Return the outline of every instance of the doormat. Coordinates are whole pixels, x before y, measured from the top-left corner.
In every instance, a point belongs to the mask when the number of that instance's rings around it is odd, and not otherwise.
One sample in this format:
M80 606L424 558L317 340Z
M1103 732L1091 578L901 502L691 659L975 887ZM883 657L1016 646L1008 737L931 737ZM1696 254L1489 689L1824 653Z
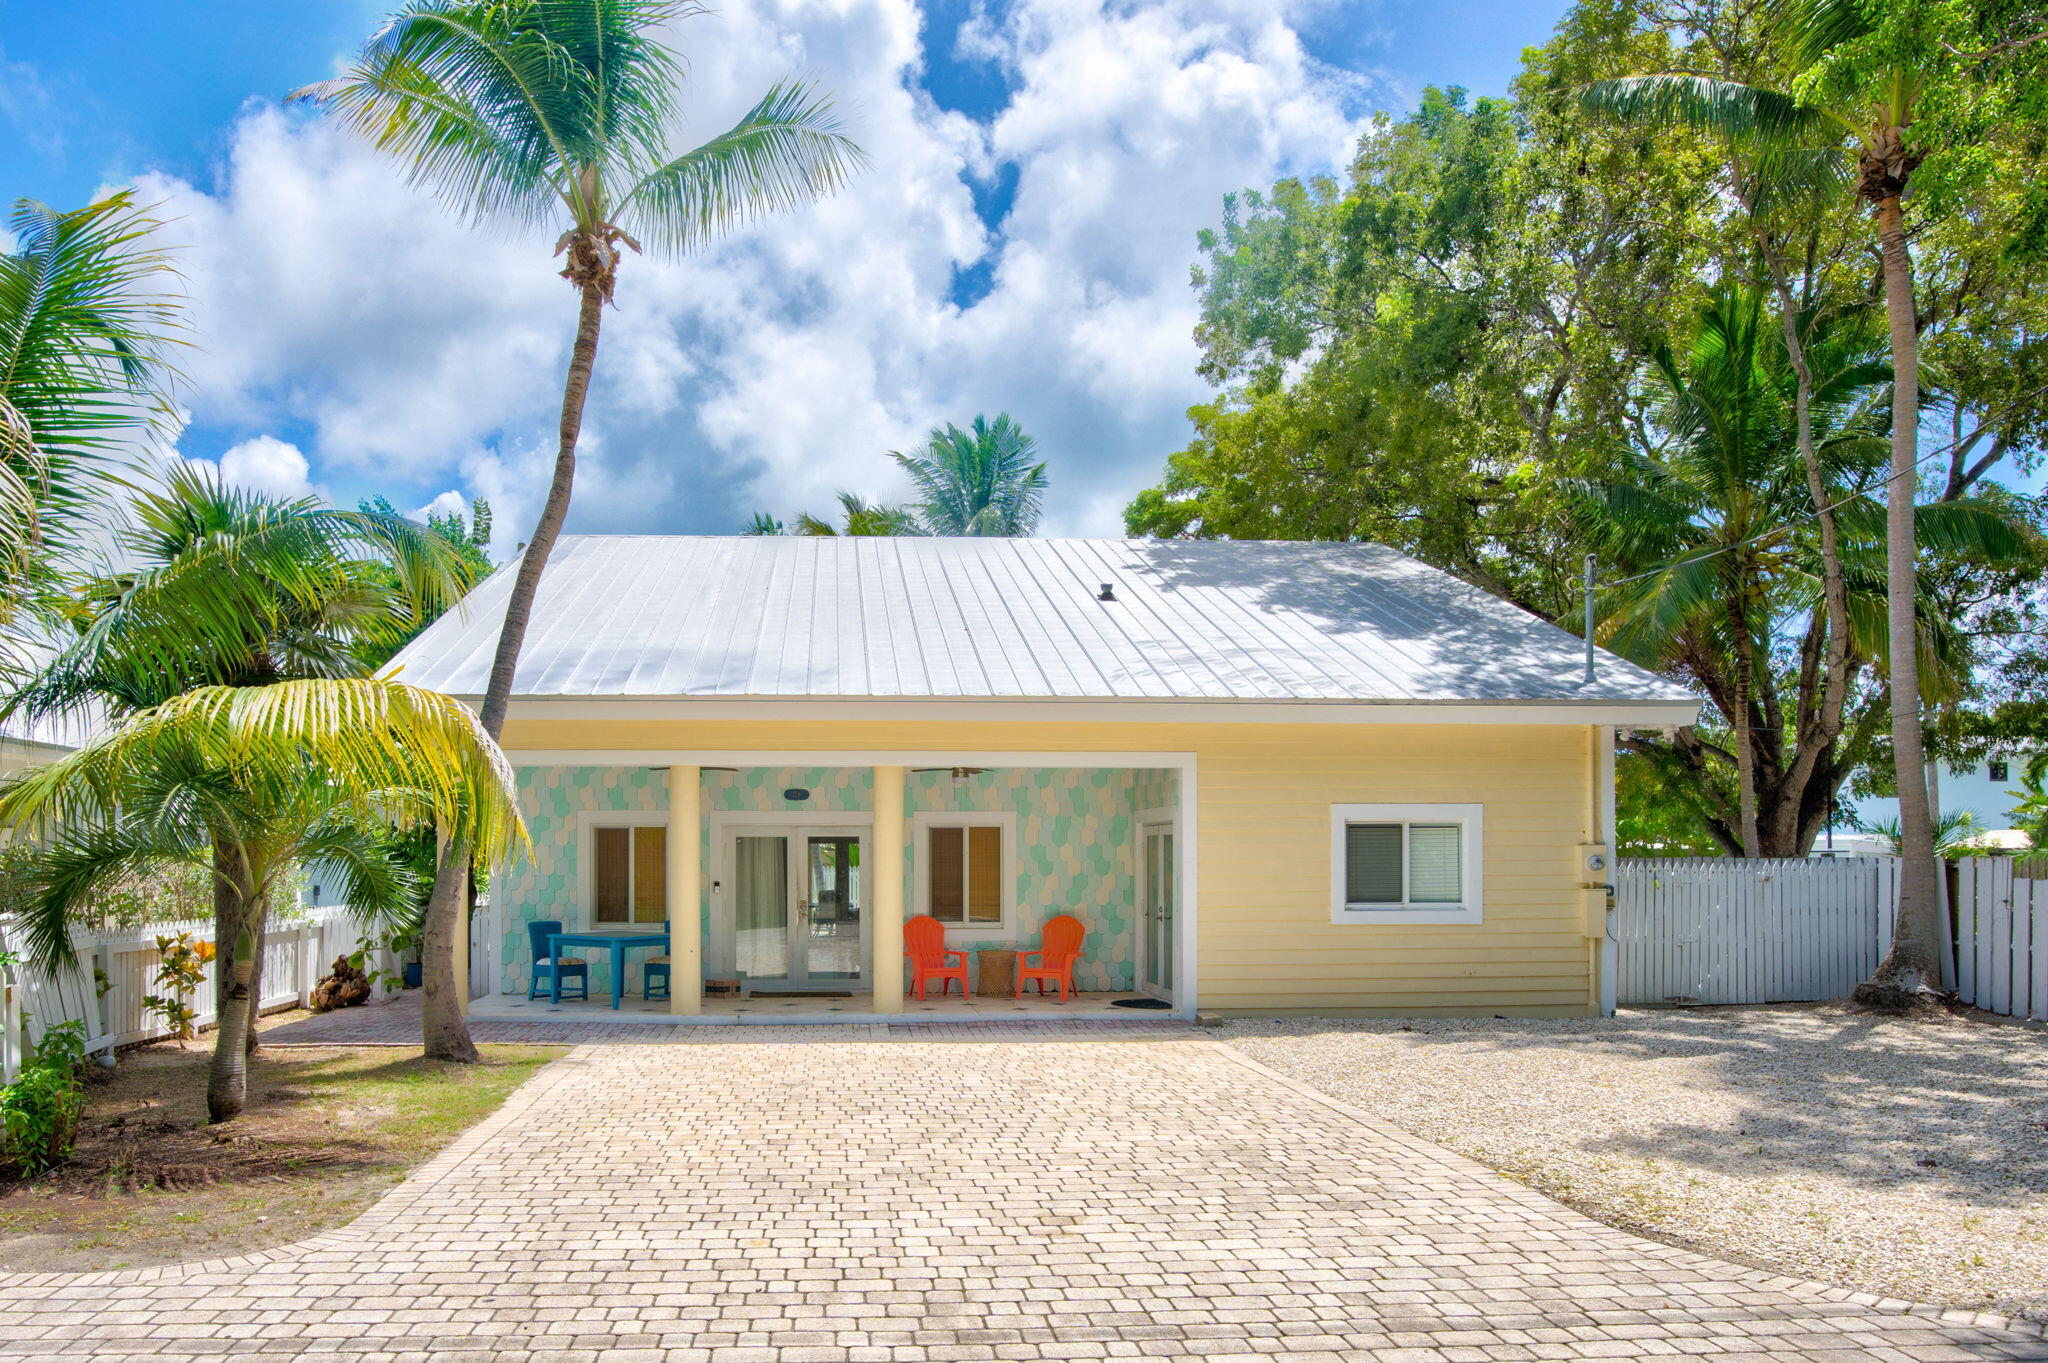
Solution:
M1134 997L1111 1000L1111 1005L1122 1008L1145 1010L1166 1010L1172 1007L1171 1002L1149 997Z

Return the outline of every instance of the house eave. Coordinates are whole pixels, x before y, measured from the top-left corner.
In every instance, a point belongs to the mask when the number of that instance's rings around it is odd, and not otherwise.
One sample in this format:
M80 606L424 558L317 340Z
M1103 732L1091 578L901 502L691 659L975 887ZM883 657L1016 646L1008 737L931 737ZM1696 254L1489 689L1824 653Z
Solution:
M1604 725L1646 728L1679 727L1697 722L1700 704L1693 699L1637 698L1564 698L1475 701L1119 699L1056 697L818 697L530 696L514 697L508 718L514 722L594 720L699 721L809 720L1028 723L1179 723L1560 725ZM475 706L479 697L462 697Z

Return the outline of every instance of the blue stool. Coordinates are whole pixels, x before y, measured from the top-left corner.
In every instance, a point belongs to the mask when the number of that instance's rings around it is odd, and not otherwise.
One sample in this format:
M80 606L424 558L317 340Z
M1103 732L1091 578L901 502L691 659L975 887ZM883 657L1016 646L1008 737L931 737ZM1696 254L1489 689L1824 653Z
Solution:
M559 961L550 961L547 956L550 946L549 937L564 930L560 920L540 920L527 923L534 965L530 976L529 1001L539 997L544 981L551 995L554 972L559 970L564 987L564 998L588 999L588 963L580 958L564 958ZM566 991L570 983L575 983L579 992L572 995Z
M643 1000L666 999L670 997L670 956L658 955L646 959L643 963Z

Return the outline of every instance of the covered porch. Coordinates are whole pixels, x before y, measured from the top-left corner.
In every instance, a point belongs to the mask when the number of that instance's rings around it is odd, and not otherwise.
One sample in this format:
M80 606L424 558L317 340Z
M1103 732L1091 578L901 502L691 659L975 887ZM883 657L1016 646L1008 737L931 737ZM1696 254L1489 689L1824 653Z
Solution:
M701 1017L708 1022L1036 1019L1077 1015L1155 1018L1192 1015L1192 930L1183 906L1190 867L1185 827L1193 761L1180 754L888 754L890 762L844 760L852 754L515 753L521 806L533 838L533 853L494 877L489 916L471 936L491 957L471 977L496 982L470 1005L475 1016L510 1019L602 1015L619 1022ZM939 921L948 951L965 953L970 984L1001 984L1008 954L1039 949L1047 920L1070 914L1086 929L1069 1000L975 987L972 998L915 999L903 949L905 920L922 915ZM562 999L547 968L553 923L561 925Z

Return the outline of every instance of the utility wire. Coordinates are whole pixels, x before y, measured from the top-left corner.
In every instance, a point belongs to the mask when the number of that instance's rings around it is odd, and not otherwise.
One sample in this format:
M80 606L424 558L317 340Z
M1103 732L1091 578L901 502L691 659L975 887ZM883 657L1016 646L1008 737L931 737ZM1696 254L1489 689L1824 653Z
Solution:
M1823 508L1801 512L1797 519L1732 544L1721 546L1698 556L1694 561L1699 562L1783 535L1800 523L1817 519L1823 509L1831 512L1870 496L1869 492L1855 492L1847 495ZM1592 591L1616 587L1662 574L1669 569L1661 567L1606 581L1588 581L1587 590ZM1914 468L1948 455L1964 441L1959 437L1915 460ZM2006 412L2000 411L1978 423L1979 431ZM2048 389L2048 385L2044 385L2026 396L2031 397ZM2008 405L2007 411L2020 405L2017 400ZM1891 481L1891 475L1887 474L1885 482Z

